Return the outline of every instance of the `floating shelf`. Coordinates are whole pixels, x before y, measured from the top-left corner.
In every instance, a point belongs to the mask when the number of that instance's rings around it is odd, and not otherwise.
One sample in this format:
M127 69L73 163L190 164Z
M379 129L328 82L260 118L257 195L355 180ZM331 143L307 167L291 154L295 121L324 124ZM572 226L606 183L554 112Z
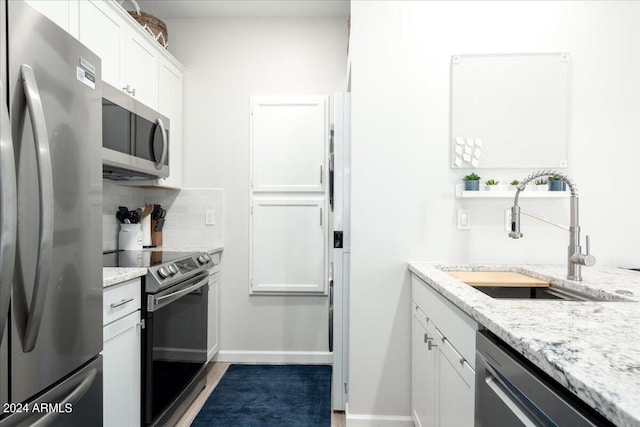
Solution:
M509 198L514 199L516 191L514 190L490 190L468 191L464 191L464 184L457 184L455 194L457 198ZM548 199L565 198L569 198L571 194L569 191L537 191L528 189L520 193L520 198L544 198Z

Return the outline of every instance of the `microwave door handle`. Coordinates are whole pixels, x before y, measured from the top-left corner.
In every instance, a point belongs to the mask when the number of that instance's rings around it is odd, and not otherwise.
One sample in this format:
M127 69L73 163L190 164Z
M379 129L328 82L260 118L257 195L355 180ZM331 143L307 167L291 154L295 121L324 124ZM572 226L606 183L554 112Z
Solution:
M5 101L3 82L0 80L0 168L2 175L0 182L0 283L0 340L3 335L4 328L7 321L9 308L13 277L16 247L17 229L17 191L15 161L14 151L7 105Z
M53 243L54 197L51 156L43 106L33 69L24 63L21 67L23 87L31 120L36 148L36 156L38 172L39 194L39 245L32 297L28 316L22 339L23 352L31 352L36 344L45 305L49 281Z
M161 169L164 165L167 156L168 148L168 144L167 137L164 126L162 120L158 117L157 122L161 132L163 145L161 157L159 162L155 164L156 169Z

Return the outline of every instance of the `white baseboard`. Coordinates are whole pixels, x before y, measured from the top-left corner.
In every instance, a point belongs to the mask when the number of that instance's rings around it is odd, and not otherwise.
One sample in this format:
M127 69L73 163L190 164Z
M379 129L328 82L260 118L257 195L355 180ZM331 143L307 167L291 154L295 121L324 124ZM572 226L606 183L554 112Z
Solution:
M220 350L217 355L216 362L243 363L262 363L285 364L327 364L331 365L333 362L333 353L329 352L314 352L292 351L284 351L280 352L272 351L240 351Z
M349 427L414 427L412 416L375 415L361 414L353 414L349 412L348 402L345 410L346 418L346 426Z

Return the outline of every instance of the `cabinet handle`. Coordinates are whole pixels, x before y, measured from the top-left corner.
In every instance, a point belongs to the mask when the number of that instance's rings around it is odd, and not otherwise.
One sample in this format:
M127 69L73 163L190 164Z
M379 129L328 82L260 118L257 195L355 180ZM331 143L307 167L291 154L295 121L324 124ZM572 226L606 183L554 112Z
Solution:
M131 298L127 299L124 299L117 303L112 303L110 304L111 308L116 308L118 307L126 304L133 301L134 299L135 298Z
M434 347L438 347L439 346L432 343L432 338L429 338L427 345L428 343L428 350L431 351Z
M324 166L320 165L320 184L323 184L323 167Z
M429 338L427 333L424 333L424 343L428 343L431 338Z
M323 209L321 206L320 211L320 226L323 226Z
M464 357L460 357L459 361L461 365L463 365L465 361L465 358Z

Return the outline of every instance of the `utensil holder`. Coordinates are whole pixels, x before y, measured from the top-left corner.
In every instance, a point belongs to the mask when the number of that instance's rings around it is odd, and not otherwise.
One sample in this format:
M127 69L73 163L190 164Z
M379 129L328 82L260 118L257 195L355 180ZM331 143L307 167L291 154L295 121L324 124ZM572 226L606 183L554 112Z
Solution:
M162 246L162 231L155 231L157 221L156 220L152 220L150 229L151 235L151 241L153 246Z
M142 250L143 244L143 238L141 226L138 222L133 224L120 224L120 230L118 238L118 245L119 249L128 250Z

